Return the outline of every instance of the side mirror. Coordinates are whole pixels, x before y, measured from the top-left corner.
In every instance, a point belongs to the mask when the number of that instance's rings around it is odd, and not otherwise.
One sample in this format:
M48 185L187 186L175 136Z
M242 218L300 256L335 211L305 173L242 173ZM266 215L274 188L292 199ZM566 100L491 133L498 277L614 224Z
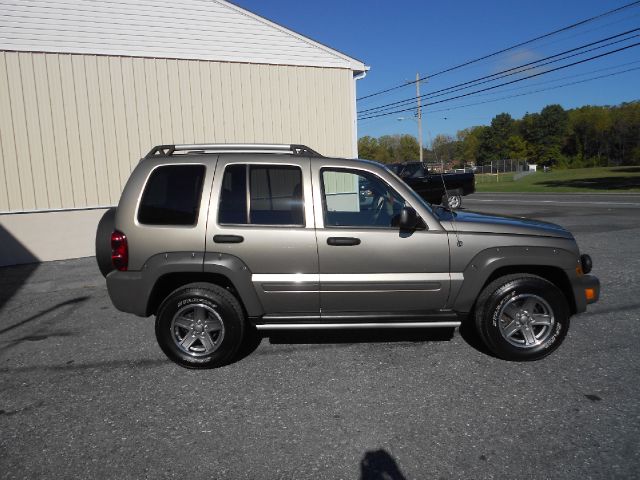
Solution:
M403 207L399 214L400 218L398 223L401 230L414 230L417 226L419 221L419 217L417 213L414 208L408 207Z

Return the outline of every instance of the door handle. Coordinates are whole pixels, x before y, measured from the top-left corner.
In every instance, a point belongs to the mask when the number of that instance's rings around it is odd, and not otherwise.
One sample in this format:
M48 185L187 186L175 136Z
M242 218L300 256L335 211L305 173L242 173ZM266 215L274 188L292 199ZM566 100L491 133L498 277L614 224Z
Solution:
M216 243L242 243L245 239L241 236L237 235L215 235L212 240Z
M327 244L333 246L353 246L358 245L362 242L359 238L351 237L329 237L327 240Z

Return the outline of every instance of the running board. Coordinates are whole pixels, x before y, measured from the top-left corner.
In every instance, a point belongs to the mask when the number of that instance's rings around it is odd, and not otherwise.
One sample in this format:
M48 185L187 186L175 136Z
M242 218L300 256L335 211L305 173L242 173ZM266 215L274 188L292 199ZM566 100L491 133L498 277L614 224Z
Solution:
M257 324L256 329L262 331L295 330L328 330L351 329L388 328L455 328L460 326L461 321L444 321L436 322L433 321L429 322L387 322L365 323L361 322L349 323L283 323Z

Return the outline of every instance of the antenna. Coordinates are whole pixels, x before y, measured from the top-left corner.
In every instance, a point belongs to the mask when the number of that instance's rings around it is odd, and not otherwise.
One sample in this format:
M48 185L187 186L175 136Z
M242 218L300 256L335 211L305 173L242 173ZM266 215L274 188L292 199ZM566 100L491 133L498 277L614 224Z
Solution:
M456 218L455 212L448 207L449 200L449 196L448 192L444 178L444 164L442 163L441 171L440 176L443 186L447 203L447 207L451 213L452 223L454 228L454 232L456 236L456 243L458 247L462 247L463 243L459 236L457 227ZM428 130L429 140L433 150L433 152L437 162L439 162L437 152L433 147L433 143L430 130Z

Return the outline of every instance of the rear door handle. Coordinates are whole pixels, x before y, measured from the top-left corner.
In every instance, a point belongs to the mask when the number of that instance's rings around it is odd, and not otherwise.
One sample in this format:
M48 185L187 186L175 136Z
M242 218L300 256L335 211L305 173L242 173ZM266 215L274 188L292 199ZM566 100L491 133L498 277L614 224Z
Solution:
M362 242L359 238L351 237L329 237L327 240L327 244L333 246L353 246L358 245Z
M237 235L215 235L212 240L216 243L242 243L245 239L241 236Z

